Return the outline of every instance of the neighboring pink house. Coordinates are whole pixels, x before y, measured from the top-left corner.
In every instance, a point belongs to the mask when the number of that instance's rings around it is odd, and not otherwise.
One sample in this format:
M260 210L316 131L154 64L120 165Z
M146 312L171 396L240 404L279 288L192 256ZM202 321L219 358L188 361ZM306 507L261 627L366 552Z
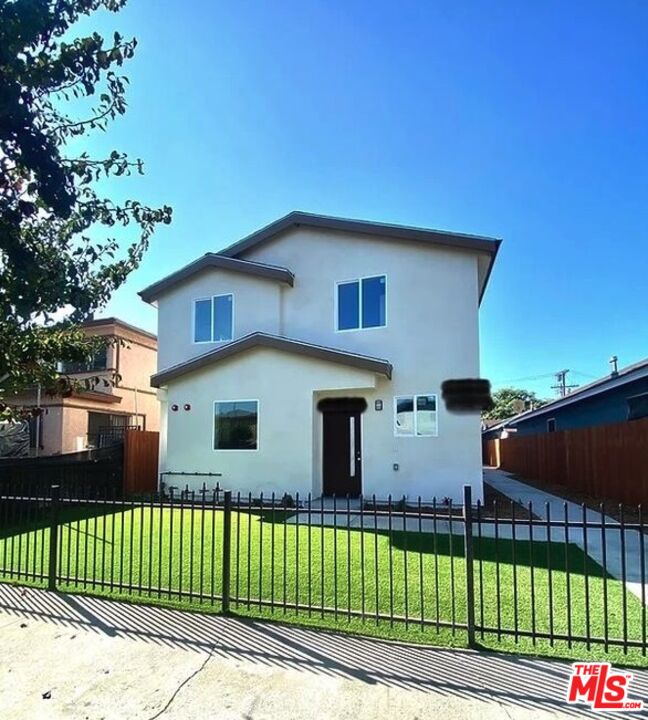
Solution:
M121 376L117 383L99 384L93 390L75 393L69 397L51 397L42 392L40 405L43 410L41 414L38 455L51 455L74 452L104 445L121 436L125 428L130 427L157 431L159 427L159 406L155 390L150 387L150 377L157 369L157 336L113 317L89 321L83 325L88 335L116 337L123 341L110 346L90 364L61 367L68 374L79 379L98 376L110 379L115 371ZM37 392L18 395L13 401L23 406L37 407ZM36 425L38 421L35 417L31 424L31 454L36 454Z

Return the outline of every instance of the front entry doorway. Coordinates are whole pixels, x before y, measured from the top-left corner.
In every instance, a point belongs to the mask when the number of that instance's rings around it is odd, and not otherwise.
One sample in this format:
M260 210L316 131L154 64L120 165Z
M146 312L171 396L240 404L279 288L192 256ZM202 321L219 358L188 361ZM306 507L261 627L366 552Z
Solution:
M367 405L363 398L331 398L320 401L317 408L323 413L323 496L358 497L362 491L361 416Z

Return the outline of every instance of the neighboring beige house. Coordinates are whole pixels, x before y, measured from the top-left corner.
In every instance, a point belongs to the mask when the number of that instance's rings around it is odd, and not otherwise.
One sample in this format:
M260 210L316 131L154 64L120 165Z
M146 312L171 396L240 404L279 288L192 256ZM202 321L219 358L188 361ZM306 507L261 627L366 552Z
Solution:
M475 498L482 495L480 413L448 413L441 399L441 384L447 379L479 377L478 312L500 242L484 237L294 212L222 251L208 254L139 293L143 299L158 306L159 369L152 379L161 399L160 471L222 472L222 485L241 492L328 495L460 498L463 484L471 483Z
M117 337L121 342L109 345L91 364L60 367L62 371L78 379L97 376L108 380L107 385L101 382L92 390L75 393L68 397L51 397L42 392L40 402L42 410L39 433L36 432L36 417L31 424L31 455L36 454L36 437L40 435L38 455L51 455L74 452L107 444L121 435L125 427L138 427L145 430L159 430L159 406L155 391L150 388L150 376L156 370L157 342L156 336L114 317L89 321L83 326L88 335ZM37 391L16 396L14 402L23 406L37 407L38 401ZM114 371L121 377L114 385L110 380Z

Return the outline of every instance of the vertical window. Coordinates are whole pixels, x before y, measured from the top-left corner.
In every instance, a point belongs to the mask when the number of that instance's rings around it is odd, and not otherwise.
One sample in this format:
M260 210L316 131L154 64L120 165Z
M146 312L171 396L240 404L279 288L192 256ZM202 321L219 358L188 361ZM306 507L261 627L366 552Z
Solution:
M550 432L555 432L556 428L556 422L555 418L551 418L547 420L547 432L552 433Z
M422 394L396 397L394 401L394 430L396 436L438 436L437 398L436 394Z
M386 324L385 303L385 276L366 278L362 280L362 328L381 327Z
M213 297L213 341L227 341L232 339L232 294Z
M357 282L341 283L338 287L338 330L357 329L359 325L360 312L359 307L359 283Z
M225 294L206 299L194 300L194 342L219 342L232 340L233 334L233 294Z
M198 300L195 302L194 325L194 342L207 342L211 341L211 300Z
M242 401L224 402L218 401L214 403L214 450L258 450L258 401L252 400L250 401Z
M369 328L382 327L386 325L386 276L369 277L337 284L337 330L351 330Z

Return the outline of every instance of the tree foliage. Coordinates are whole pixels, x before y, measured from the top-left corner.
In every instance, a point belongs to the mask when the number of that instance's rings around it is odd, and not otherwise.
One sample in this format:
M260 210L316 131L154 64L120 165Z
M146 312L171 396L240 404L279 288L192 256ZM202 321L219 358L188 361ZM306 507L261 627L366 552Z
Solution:
M142 162L116 150L103 158L90 157L86 152L70 156L69 141L97 130L105 130L109 122L126 112L127 79L119 70L134 53L137 41L115 33L109 42L97 33L84 37L74 37L73 27L80 18L103 8L117 13L126 0L0 0L0 396L38 384L61 391L61 382L56 372L56 360L82 361L95 351L98 340L88 339L77 326L106 304L114 291L139 264L157 224L171 222L171 208L150 208L133 199L120 204L98 193L97 180L143 172ZM125 247L120 247L119 232L130 236Z
M549 401L541 399L534 392L522 389L509 387L497 390L492 395L494 407L483 415L483 418L487 420L502 420L513 416L525 410L540 407Z

